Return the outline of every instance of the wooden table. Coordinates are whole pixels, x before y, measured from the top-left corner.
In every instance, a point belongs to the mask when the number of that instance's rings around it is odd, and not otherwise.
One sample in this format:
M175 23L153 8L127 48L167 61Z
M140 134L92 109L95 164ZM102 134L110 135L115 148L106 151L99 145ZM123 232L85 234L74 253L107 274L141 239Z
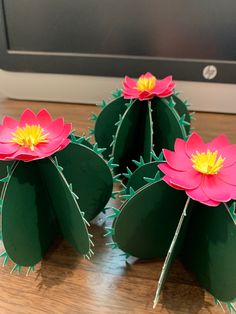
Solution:
M222 313L221 309L215 306L212 296L198 286L191 274L187 272L179 261L174 264L161 298L160 303L154 311L151 307L156 287L156 283L164 260L141 261L126 263L121 251L109 249L105 244L110 239L104 238L104 216L101 215L91 227L90 231L94 234L95 244L95 256L89 261L76 254L70 246L64 241L58 241L51 249L44 260L37 267L37 271L26 278L24 269L21 274L10 275L12 264L0 269L0 314L46 314L88 314L92 313L111 314L135 314L158 313L193 314ZM11 115L17 119L24 108L29 107L36 111L44 107L48 109L54 117L63 116L82 132L87 132L92 123L88 120L91 112L98 113L99 109L94 106L69 104L29 102L0 99L0 119L4 115ZM194 125L197 131L201 133L207 141L219 133L225 133L232 142L236 142L236 115L225 115L219 114L197 113Z

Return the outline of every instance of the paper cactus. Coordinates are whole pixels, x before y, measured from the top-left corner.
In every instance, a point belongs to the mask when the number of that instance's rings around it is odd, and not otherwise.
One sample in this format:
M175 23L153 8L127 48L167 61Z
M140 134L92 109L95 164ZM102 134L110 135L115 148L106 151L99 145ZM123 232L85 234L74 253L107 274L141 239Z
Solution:
M123 85L123 91L119 90L112 95L116 98L107 104L104 100L101 105L102 110L98 117L94 113L91 119L96 121L95 130L91 129L91 134L95 134L95 138L99 146L107 148L102 155L107 159L114 156L114 162L120 166L116 169L120 173L125 171L128 166L132 171L135 167L131 160L136 160L141 156L145 162L150 161L150 153L153 149L158 155L163 147L173 149L174 142L177 137L186 139L189 133L191 116L187 109L188 103L182 101L174 90L175 84L170 76L160 80L156 79L151 73L146 73L136 81L126 76Z
M162 159L163 154L158 157L152 153L153 161L140 165L136 171L125 174L129 179L123 197L124 201L120 209L115 209L111 216L114 220L111 226L107 228L107 236L112 236L113 240L111 244L113 248L118 247L126 252L126 256L132 255L141 258L167 257L158 283L158 287L154 303L156 305L170 268L174 259L179 255L188 269L193 272L200 285L206 289L215 297L216 303L221 305L225 303L231 313L235 313L236 309L233 303L236 299L236 217L235 204L232 200L236 200L236 145L231 145L223 134L206 145L199 136L194 132L186 142L180 138L176 140L174 152L166 149L163 150L166 162Z
M98 148L97 144L92 145L83 137L78 137L71 133L71 124L65 124L62 117L53 121L50 115L46 110L42 110L36 115L30 110L25 110L19 121L6 116L0 128L0 170L2 189L1 195L2 227L2 238L5 250L1 255L4 259L4 266L10 258L15 264L13 271L20 271L22 266L27 266L29 272L44 257L56 236L60 233L73 247L77 251L88 258L93 254L92 248L93 242L87 228L88 222L103 210L111 195L113 184L112 174L108 164L113 167L112 160L107 164L100 155L103 150Z

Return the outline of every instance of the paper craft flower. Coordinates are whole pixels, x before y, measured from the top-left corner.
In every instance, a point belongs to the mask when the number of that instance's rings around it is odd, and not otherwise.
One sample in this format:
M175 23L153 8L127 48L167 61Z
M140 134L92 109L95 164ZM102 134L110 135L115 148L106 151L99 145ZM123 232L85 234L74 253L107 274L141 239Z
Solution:
M173 90L175 84L170 76L162 80L158 80L150 73L143 74L137 82L126 76L123 91L118 90L112 95L116 98L109 103L101 102L102 111L97 117L94 113L90 119L96 121L95 128L90 130L92 135L94 133L98 146L107 148L102 155L107 159L114 156L114 162L120 166L115 170L119 173L125 172L128 166L132 171L135 167L131 160L138 160L141 155L145 162L150 161L150 154L153 149L158 155L164 147L172 150L177 136L186 140L190 129L190 122L192 117L187 110L188 103L181 100Z
M173 94L173 90L176 84L172 79L172 76L168 76L163 79L158 79L153 75L149 71L139 77L140 78L136 81L126 75L123 84L123 91L122 93L125 99L132 99L147 100L151 99L156 96L160 98L168 97Z
M0 124L0 160L17 160L30 161L44 158L50 156L56 152L63 149L68 145L70 141L68 137L71 131L71 124L65 124L63 118L59 118L53 121L47 110L43 109L36 116L30 109L26 109L21 116L20 120L18 121L10 117L4 117L2 126Z
M189 197L202 203L211 206L216 206L223 202L227 202L232 199L236 199L236 145L230 145L228 139L223 135L217 137L206 145L197 133L193 133L186 142L180 138L176 140L174 152L164 149L163 152L167 163L160 164L158 167L165 175L163 180L172 187L184 190Z
M0 128L0 186L1 190L0 203L2 217L0 238L2 238L5 250L0 256L4 258L4 266L10 258L15 264L12 271L20 271L22 266L29 267L28 272L43 258L59 233L78 252L90 259L93 253L92 249L93 243L87 227L89 221L99 214L104 208L112 194L113 181L112 169L115 165L110 161L106 162L101 155L104 149L98 148L98 144L91 145L85 137L76 137L73 133L69 134L71 130L71 124L65 124L63 118L53 120L49 113L43 108L37 115L27 108L18 121L9 117L5 117ZM119 180L116 175L114 181Z

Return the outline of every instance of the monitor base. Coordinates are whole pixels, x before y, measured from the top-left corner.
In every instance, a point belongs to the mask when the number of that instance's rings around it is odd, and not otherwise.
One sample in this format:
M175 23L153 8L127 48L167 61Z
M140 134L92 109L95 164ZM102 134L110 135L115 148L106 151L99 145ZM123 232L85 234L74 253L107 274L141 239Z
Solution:
M30 100L60 102L73 103L96 104L102 101L103 99L108 100L111 98L111 92L121 87L122 78L101 77L95 76L69 75L48 74L28 73L11 72L0 70L0 92L10 98L24 100ZM236 88L234 84L209 83L199 82L193 82L177 81L177 90L181 92L180 98L189 100L191 104L190 110L197 111L217 112L226 113L236 113L236 104L234 100L236 99Z

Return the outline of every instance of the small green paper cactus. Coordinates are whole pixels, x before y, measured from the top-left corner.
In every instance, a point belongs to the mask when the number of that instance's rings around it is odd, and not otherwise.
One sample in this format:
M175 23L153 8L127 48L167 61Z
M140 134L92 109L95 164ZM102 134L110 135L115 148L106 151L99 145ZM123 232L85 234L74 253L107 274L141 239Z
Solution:
M1 192L0 201L2 220L2 228L1 235L5 249L0 256L4 258L3 265L5 266L10 259L15 263L12 272L20 271L22 267L28 267L28 274L37 263L42 260L57 236L61 234L72 246L78 252L88 259L93 255L93 248L92 236L88 230L89 222L103 210L112 194L113 182L119 180L116 176L113 180L112 169L115 165L110 161L106 162L101 155L103 149L98 148L97 144L91 145L84 136L80 137L75 136L73 132L67 138L72 126L68 124L63 127L63 120L59 119L49 122L46 128L46 121L51 119L50 115L45 110L36 115L27 109L23 114L19 126L14 127L16 131L12 132L10 126L18 123L9 117L4 119L5 125L8 121L9 128L1 126L12 137L13 132L15 137L6 143L9 147L8 152L12 147L12 142L16 143L13 147L18 155L16 160L13 154L1 155L5 159L0 161ZM67 147L60 149L61 142L59 133ZM30 124L32 120L41 122L43 124ZM4 141L7 136L5 132L4 140L0 135L0 140ZM46 153L47 146L49 150L48 156ZM36 155L42 153L41 158ZM40 126L45 123L44 129ZM40 139L43 145L39 144ZM66 134L62 128L66 129ZM31 119L27 118L30 114ZM26 124L22 123L26 120Z
M163 174L158 168L159 164L164 162L162 153L158 157L153 151L151 155L152 161L147 163L135 163L139 167L133 172L129 170L126 174L128 181L121 196L122 204L120 208L113 208L113 212L109 217L112 224L106 228L107 232L105 236L112 236L112 242L108 243L111 247L123 250L126 257L133 256L143 259L147 259L159 257L166 259L158 284L158 293L155 298L154 307L158 301L161 290L166 280L170 268L174 259L179 256L188 269L194 274L200 285L211 293L216 299L216 304L226 308L231 313L236 313L236 309L234 303L236 299L236 275L235 271L236 255L236 219L235 202L223 203L216 207L211 207L191 200L190 204L184 191L173 189L163 181ZM182 224L181 229L177 227L183 215L187 215ZM188 207L188 214L182 213L183 209Z
M113 94L114 98L110 103L102 102L101 105L102 111L98 116L93 114L91 119L96 122L95 129L91 129L91 134L94 134L98 145L107 149L102 155L107 159L114 156L114 163L119 164L117 171L122 174L128 166L132 171L135 166L131 160L137 160L141 155L145 163L150 161L150 153L153 149L158 155L163 147L172 149L175 139L178 137L186 139L190 131L190 122L192 117L187 110L188 105L187 101L183 102L177 95L173 89L175 84L170 77L160 80L155 79L150 73L146 79L147 73L137 81L130 82L131 79L126 77L123 83L124 87L123 91L118 90ZM142 91L137 95L131 93L127 95L127 82L130 84L136 84L141 90L146 88L146 90ZM147 95L148 88L153 87L155 83L158 89L158 84L162 84L162 93L158 93L155 89Z

